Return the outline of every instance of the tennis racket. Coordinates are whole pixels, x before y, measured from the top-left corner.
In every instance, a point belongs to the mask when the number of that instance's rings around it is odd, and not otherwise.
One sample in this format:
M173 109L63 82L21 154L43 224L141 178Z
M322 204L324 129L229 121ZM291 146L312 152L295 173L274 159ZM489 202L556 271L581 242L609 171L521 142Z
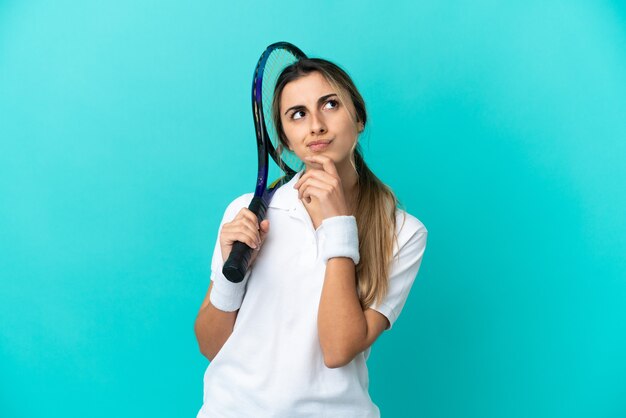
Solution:
M259 223L265 218L266 211L275 191L282 185L288 182L303 166L301 161L288 149L282 149L272 118L271 111L274 90L277 79L283 69L306 56L298 47L286 42L279 42L268 46L261 56L255 69L252 86L252 105L256 134L256 142L258 154L258 172L254 196L248 208L257 216ZM246 244L238 241L233 244L230 255L224 264L222 272L227 279L235 284L242 281L248 269L253 249ZM269 163L268 155L270 155L276 164L285 174L273 182L267 188Z

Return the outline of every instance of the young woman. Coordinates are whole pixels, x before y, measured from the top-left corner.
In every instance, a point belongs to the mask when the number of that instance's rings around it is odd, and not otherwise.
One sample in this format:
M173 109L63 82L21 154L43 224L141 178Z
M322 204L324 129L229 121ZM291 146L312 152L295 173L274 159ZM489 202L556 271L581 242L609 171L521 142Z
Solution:
M196 320L195 329L201 352L211 361L204 376L204 403L197 417L316 417L379 417L381 413L368 394L368 373L366 363L372 344L384 330L390 329L400 313L419 269L426 245L427 230L418 219L400 209L394 193L372 173L365 163L358 141L367 121L364 101L349 76L335 64L321 59L303 59L286 68L277 81L273 106L274 120L284 151L292 153L304 162L304 168L276 192L267 212L267 219L260 223L247 208L253 193L238 197L226 208L212 260L211 284ZM242 241L255 248L250 270L242 283L234 284L222 277L221 269L235 241Z

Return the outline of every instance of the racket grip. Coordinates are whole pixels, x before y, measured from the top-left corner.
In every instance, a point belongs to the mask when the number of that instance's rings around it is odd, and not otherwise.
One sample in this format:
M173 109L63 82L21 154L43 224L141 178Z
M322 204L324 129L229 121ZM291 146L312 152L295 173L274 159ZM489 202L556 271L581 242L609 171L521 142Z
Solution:
M248 269L253 249L244 243L237 241L233 245L228 258L224 264L222 270L223 275L230 281L234 283L239 283L243 280ZM257 216L259 224L265 217L267 206L262 198L254 196L248 208L250 210Z

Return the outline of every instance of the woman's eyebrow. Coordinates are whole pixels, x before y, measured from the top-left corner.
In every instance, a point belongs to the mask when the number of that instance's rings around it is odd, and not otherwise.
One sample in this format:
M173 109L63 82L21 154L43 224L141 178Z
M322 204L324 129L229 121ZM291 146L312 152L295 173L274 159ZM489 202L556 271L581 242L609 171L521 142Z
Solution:
M336 93L332 93L320 97L318 100L318 105L321 104L329 98L333 96L337 96L337 94ZM303 108L306 106L302 105L296 105L287 109L284 114L286 115L289 111L297 109Z

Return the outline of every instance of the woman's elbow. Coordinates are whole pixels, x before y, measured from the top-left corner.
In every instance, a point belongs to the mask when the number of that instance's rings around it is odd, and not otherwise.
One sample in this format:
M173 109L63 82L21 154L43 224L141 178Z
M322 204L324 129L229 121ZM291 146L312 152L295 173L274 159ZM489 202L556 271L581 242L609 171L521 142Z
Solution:
M212 361L216 354L211 350L210 345L206 340L206 336L203 338L200 331L200 326L197 319L194 325L194 330L200 353L210 361Z
M327 368L332 369L342 367L350 363L355 356L350 355L346 353L342 353L326 354L323 355L324 359L324 363Z
M210 361L212 361L216 354L206 345L208 344L203 344L198 338L198 347L201 354Z

